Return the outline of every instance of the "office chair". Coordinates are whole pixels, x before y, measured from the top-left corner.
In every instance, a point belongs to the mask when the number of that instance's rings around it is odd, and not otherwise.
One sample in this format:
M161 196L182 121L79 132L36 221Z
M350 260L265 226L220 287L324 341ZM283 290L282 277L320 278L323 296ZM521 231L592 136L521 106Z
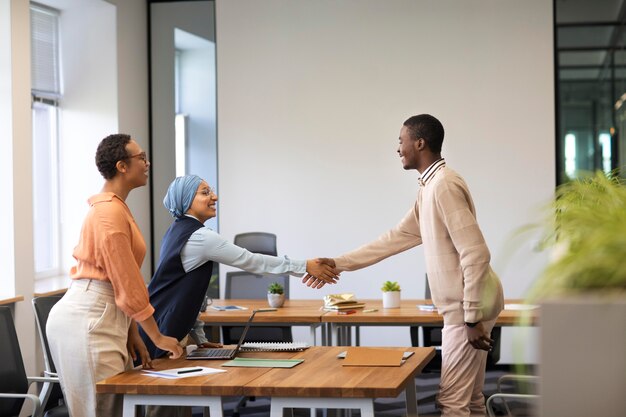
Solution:
M37 297L32 299L32 303L39 335L44 356L45 369L44 374L48 377L57 378L58 382L58 376L52 358L47 338L46 330L46 326L49 314L52 308L63 296L46 296L44 297ZM67 408L64 404L63 394L60 387L60 383L44 383L40 395L46 410L50 410L46 414L47 417L60 417L69 415Z
M2 336L0 339L0 356L2 360L0 364L0 417L9 417L18 416L25 400L26 399L32 402L33 408L32 417L41 417L43 412L43 406L40 397L27 393L30 385L34 382L50 383L58 381L57 379L48 377L27 377L11 311L7 306L0 306L0 333Z
M275 281L284 287L285 298L289 297L289 275L255 274L243 271L241 272L228 272L226 275L225 299L233 298L256 299L266 299L268 286ZM261 327L251 327L248 332L245 341L264 342L293 342L291 326L279 326L269 327L263 326ZM235 344L239 340L243 327L222 327L223 331L223 340L224 344Z
M289 275L260 275L243 272L228 272L226 276L225 298L265 299L268 285L273 282L277 282L284 286L285 298L289 299ZM235 235L234 244L255 253L259 253L272 256L277 256L277 239L275 234L264 232L250 232ZM248 341L269 342L293 342L291 327L287 326L275 327L251 328L247 337ZM223 343L228 344L237 343L244 327L238 327L222 327Z
M244 248L251 252L274 256L277 256L277 252L276 235L274 234L263 232L251 232L247 233L237 234L234 238L234 244Z
M539 377L532 375L517 375L507 374L500 377L497 382L497 392L489 397L486 402L486 408L489 417L493 417L504 414L496 411L496 402L493 400L500 400L501 403L507 416L512 417L521 414L518 412L514 413L511 409L510 404L513 403L517 405L526 405L521 413L524 415L536 415L536 404L539 397L536 393L536 386L539 381ZM502 387L504 381L516 383L519 391L526 392L532 392L527 394L503 392ZM529 411L527 407L532 407Z
M258 275L245 272L227 272L226 277L225 298L237 298L266 299L267 288L271 282L279 282L284 288L286 299L289 295L289 278L286 274L282 276L270 275ZM234 244L255 253L277 256L277 250L276 235L264 232L249 232L235 235ZM246 339L250 341L273 342L293 342L290 326L270 327L263 327L250 327ZM234 344L239 340L243 327L228 327L222 326L222 336L224 344ZM256 397L242 397L235 406L233 410L233 417L239 417L239 409L246 405L247 400L254 401Z

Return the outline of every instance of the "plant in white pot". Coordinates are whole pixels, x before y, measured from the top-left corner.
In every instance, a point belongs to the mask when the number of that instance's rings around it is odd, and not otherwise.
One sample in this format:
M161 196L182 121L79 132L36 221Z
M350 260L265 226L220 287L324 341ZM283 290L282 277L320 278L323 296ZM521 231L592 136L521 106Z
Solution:
M285 299L284 289L282 285L276 282L272 282L268 287L268 292L267 296L270 307L277 308L281 307L284 303Z
M383 308L399 308L401 299L401 290L400 285L396 282L389 281L385 281L381 289L383 293Z
M544 246L553 248L553 258L531 291L530 301L540 303L540 338L539 343L540 365L539 416L559 415L571 417L595 415L623 415L626 405L624 390L626 386L626 189L619 177L599 172L593 176L567 183L559 187L543 227L545 231Z

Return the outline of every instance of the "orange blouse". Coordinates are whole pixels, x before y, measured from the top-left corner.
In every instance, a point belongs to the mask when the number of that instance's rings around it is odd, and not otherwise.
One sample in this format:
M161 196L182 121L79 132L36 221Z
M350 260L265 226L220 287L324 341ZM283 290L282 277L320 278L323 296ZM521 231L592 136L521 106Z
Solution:
M150 304L148 292L140 271L146 250L146 245L142 235L126 203L113 193L108 192L95 195L88 200L90 208L82 226L80 240L72 253L78 264L71 268L70 275L71 279L93 279L108 281L112 284L115 296L116 305L129 316L137 321L142 321L153 315L154 309Z

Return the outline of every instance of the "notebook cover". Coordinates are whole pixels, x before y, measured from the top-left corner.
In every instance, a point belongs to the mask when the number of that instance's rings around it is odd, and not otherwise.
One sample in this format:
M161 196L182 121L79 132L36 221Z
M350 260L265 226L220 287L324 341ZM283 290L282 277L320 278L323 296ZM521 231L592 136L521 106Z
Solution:
M354 348L348 348L345 360L343 362L343 366L400 366L402 363L404 352L402 351L377 348L356 347Z

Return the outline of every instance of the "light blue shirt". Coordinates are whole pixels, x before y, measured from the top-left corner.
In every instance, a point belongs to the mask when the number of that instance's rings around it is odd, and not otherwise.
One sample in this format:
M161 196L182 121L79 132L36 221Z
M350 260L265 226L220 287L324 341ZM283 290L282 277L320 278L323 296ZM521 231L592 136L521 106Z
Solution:
M282 258L261 254L252 253L245 249L228 242L217 233L207 227L202 227L191 235L181 252L181 259L185 272L191 271L209 261L215 262L239 268L248 272L261 274L266 273L276 274L289 273L299 275L306 273L306 260L293 260L286 257Z

